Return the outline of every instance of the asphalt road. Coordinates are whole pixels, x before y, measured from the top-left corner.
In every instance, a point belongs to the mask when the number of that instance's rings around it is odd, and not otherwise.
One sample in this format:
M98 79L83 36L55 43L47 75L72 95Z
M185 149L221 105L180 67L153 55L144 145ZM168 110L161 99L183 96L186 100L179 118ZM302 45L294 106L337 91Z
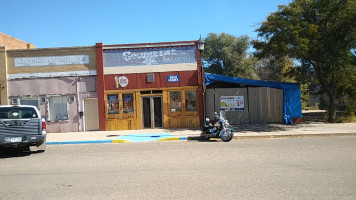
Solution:
M177 141L138 143L71 145L58 145L48 146L46 153L0 153L0 199L356 199L356 137L339 137L268 139L234 140L228 143L217 141L202 142L198 141Z

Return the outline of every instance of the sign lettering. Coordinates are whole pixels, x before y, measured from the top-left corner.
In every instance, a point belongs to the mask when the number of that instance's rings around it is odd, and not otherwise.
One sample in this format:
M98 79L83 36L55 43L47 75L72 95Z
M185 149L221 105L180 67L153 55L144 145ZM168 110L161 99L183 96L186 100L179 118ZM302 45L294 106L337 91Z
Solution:
M221 96L220 100L221 106L221 110L228 111L244 111L244 96Z
M163 48L141 49L133 49L127 50L129 49L115 50L104 50L104 67L118 67L129 66L152 65L174 64L183 63L192 63L196 62L196 50L195 46L189 46L187 47L179 47Z
M41 66L62 65L68 65L85 64L89 64L89 55L73 55L69 56L61 56L41 57L32 57L14 58L14 63L15 67L22 67Z
M169 75L171 76L167 76L167 82L179 82L179 75Z

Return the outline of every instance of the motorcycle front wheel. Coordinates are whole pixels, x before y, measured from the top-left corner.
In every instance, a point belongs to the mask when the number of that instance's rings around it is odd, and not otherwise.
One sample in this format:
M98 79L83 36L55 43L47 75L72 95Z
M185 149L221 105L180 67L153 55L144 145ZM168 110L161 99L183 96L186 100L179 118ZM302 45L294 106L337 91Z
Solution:
M228 142L231 141L234 135L232 130L228 128L226 128L226 132L225 130L220 136L221 138L224 142Z

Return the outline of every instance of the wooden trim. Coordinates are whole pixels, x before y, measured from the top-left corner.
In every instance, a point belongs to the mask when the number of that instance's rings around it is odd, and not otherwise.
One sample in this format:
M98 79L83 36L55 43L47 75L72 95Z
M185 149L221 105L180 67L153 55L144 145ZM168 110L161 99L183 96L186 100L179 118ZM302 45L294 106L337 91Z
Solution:
M198 103L199 98L198 87L196 86L189 86L185 87L163 88L152 88L149 90L162 90L162 93L157 94L153 93L149 94L140 94L141 91L145 91L148 89L116 90L104 91L104 105L105 113L107 113L107 100L106 96L112 94L119 94L119 114L106 114L105 121L108 130L118 130L119 126L128 127L131 129L140 129L143 127L142 116L142 103L141 98L147 96L162 96L163 122L163 128L178 128L199 127L200 122L199 117L200 107ZM190 91L195 89L197 96L197 111L185 111L185 91ZM170 91L180 91L182 100L182 111L172 112L170 108ZM133 92L134 98L134 113L127 114L123 113L123 103L122 94L129 94Z
M204 73L203 68L202 70L202 65L201 54L197 47L196 49L197 59L197 71L198 71L197 75L198 85L198 99L197 99L199 107L200 107L199 112L200 127L201 126L203 126L205 119L203 119L203 111L202 107L206 105L203 105L203 99L204 97L206 103L205 95L203 93L203 82L205 85L205 80L202 79L202 73ZM206 111L206 106L204 110Z
M184 90L191 89L198 89L198 86L185 86L183 87L172 87L166 88L168 87L162 88L153 88L137 89L121 90L107 90L106 89L105 94L109 94L126 93L124 92L129 93L133 91L137 92L152 90L163 90L161 91L181 90L183 88ZM142 94L143 97L146 94ZM152 96L150 93L148 96Z
M103 49L106 50L125 49L138 49L157 48L168 47L187 46L196 46L197 44L197 40L192 40L194 41L184 41L170 42L152 43L140 43L128 44L110 45L103 45Z
M104 106L102 105L105 105L105 99L104 101L105 95L104 97L105 85L104 76L103 69L104 71L103 56L103 44L101 43L96 43L95 50L96 48L96 56L97 76L97 93L98 97L99 115L99 130L102 131L106 130L106 121L105 119L106 115L106 111Z

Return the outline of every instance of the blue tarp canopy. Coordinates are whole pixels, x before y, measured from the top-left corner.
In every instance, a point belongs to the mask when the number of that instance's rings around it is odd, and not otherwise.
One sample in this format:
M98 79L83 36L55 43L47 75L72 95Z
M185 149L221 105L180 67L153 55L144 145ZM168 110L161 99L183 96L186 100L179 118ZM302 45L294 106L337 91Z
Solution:
M219 75L207 73L205 73L205 82L206 86L213 84L215 82L222 82L236 84L242 84L250 86L264 87L268 87L272 88L281 89L283 90L284 102L283 108L284 112L284 119L286 124L290 123L294 124L292 120L294 118L302 118L301 94L300 83L293 83L277 82L269 81L255 80L238 78Z

